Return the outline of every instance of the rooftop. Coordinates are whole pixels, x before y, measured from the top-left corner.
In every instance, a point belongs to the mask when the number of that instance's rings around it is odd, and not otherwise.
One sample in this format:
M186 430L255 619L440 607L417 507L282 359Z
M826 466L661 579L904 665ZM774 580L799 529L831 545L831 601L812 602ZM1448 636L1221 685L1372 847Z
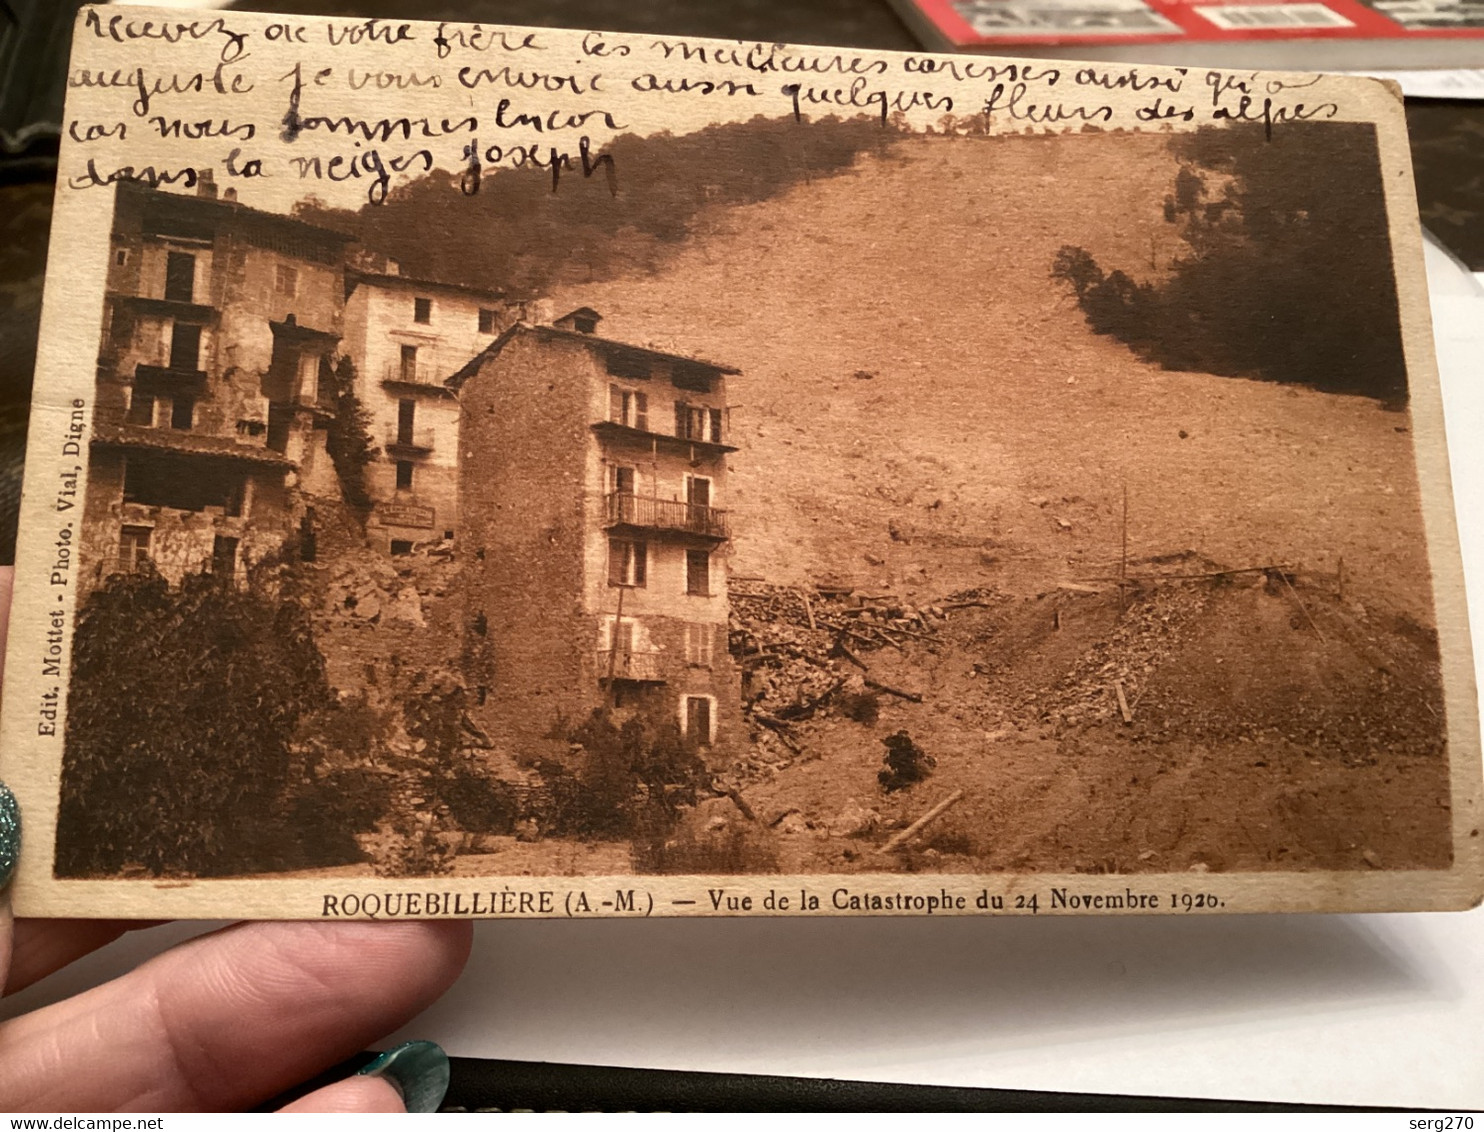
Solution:
M662 360L708 371L715 374L737 375L742 371L737 368L692 357L688 357L599 337L593 334L557 327L516 322L462 368L446 379L445 384L456 390L477 373L486 360L496 357L517 334L532 334L542 339L573 341L598 349L628 355Z

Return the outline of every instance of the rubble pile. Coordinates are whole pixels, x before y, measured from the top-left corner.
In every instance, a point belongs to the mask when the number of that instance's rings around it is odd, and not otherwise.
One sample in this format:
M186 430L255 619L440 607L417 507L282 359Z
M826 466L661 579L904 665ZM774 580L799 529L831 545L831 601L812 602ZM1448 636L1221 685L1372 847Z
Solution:
M328 570L324 608L328 617L343 622L380 623L400 623L419 628L425 627L424 600L446 597L453 579L452 542L432 543L411 555L390 559L369 550L354 556L340 556Z
M1183 629L1208 603L1209 586L1176 586L1154 588L1135 595L1112 633L1092 646L1063 678L1046 693L1026 695L1015 707L1027 714L1072 725L1099 723L1120 717L1123 710L1117 699L1120 687L1129 706L1135 705L1149 679L1178 644Z
M841 693L860 694L874 686L868 678L868 655L887 648L902 650L909 642L940 643L939 631L953 609L989 604L981 591L966 592L933 604L914 604L894 594L877 594L841 588L817 587L807 590L750 581L732 585L729 647L744 673L744 709L756 737L753 753L741 770L755 772L785 767L803 752L793 727L831 705Z

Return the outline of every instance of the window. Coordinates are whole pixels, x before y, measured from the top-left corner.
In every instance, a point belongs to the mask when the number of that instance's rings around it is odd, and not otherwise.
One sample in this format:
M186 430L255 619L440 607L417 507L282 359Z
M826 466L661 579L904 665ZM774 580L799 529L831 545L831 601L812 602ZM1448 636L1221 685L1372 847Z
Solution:
M276 266L275 285L275 290L277 294L288 297L295 297L297 292L297 281L298 273L296 268L286 264L280 264Z
M711 504L711 490L712 482L708 477L692 476L686 476L686 483L687 503L693 508L709 508Z
M195 371L200 369L200 356L201 326L196 324L177 322L172 325L168 368L177 371Z
M401 399L398 403L398 413L397 444L402 445L411 445L413 441L414 424L416 401L409 399Z
M611 648L616 651L622 656L626 656L634 652L635 623L630 620L625 620L610 624L611 642Z
M396 461L396 486L398 490L411 490L413 486L413 472L414 466L411 461Z
M171 422L171 428L176 430L187 431L193 427L194 399L189 397L179 396L172 399Z
M239 540L234 537L217 535L214 540L210 572L229 579L235 575Z
M675 402L675 435L682 439L698 441L720 442L720 411L700 406L693 406L683 402Z
M149 426L153 426L155 401L152 395L134 389L131 394L131 398L125 419L127 423Z
M641 392L629 391L615 385L610 387L610 421L643 431L648 431L647 406L647 395Z
M628 466L615 466L611 468L612 482L612 491L617 494L632 495L636 493L636 469Z
M708 668L712 666L714 658L715 627L709 624L688 624L686 628L685 651L687 664Z
M478 333L483 334L496 334L496 311L492 309L481 308L478 313Z
M129 572L136 572L145 568L150 561L149 550L152 531L150 527L134 526L124 526L121 531L119 558L119 565L122 570Z
M417 360L418 348L414 345L402 345L400 349L400 372L401 380L414 383L417 379Z
M118 249L115 253L115 261L118 266L125 266L128 262L129 254L126 249Z
M686 738L700 746L709 746L713 740L713 722L712 699L708 696L687 696L684 700L684 725Z
M414 301L414 321L419 324L431 324L431 298L417 297Z
M409 540L403 540L393 539L390 543L390 553L394 556L404 556L411 555L413 551L413 542Z
M196 256L187 253L169 252L167 256L165 291L164 297L167 300L191 303L194 297L194 283Z
M316 513L313 508L306 508L305 514L301 518L299 530L299 547L300 561L313 564L317 559L317 540Z
M691 595L710 596L709 562L711 553L704 550L686 550L686 592Z
M617 538L609 538L609 584L613 586L625 586L642 587L646 586L647 543Z

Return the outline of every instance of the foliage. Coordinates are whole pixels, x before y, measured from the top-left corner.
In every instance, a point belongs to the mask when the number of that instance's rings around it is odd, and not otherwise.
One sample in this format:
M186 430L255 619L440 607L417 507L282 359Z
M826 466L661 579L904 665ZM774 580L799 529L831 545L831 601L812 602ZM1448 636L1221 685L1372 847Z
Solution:
M916 745L905 730L900 730L882 741L887 750L884 760L885 766L878 774L878 780L884 791L889 792L903 789L927 778L935 764L935 760Z
M710 778L693 745L684 740L677 726L668 721L653 721L637 715L617 725L608 711L599 709L567 736L573 745L574 765L570 766L548 759L538 766L552 799L546 813L538 815L544 828L560 834L602 837L652 837L668 831L675 823L681 806L695 805L698 789Z
M452 872L455 852L452 846L439 838L431 822L425 822L415 813L401 812L392 821L387 842L375 855L375 873L387 877L418 877L444 875Z
M432 788L459 827L471 833L509 834L514 831L517 820L522 817L520 800L513 785L475 772L463 766L456 766L433 782Z
M1388 227L1373 127L1366 123L1284 123L1268 140L1260 124L1201 129L1170 140L1181 167L1164 205L1165 221L1178 226L1186 249L1164 274L1140 283L1123 270L1106 270L1083 248L1065 245L1055 257L1050 275L1070 285L1092 330L1116 337L1142 358L1172 369L1304 384L1324 391L1365 394L1388 402L1406 399L1406 381Z
M528 163L522 167L487 166L480 170L477 195L466 196L469 172L436 172L393 191L382 205L367 205L355 213L305 200L295 211L301 218L341 229L396 259L408 274L527 295L538 295L563 284L589 282L655 266L691 235L703 208L753 203L779 196L795 184L847 170L859 153L885 148L896 135L872 118L829 118L804 123L758 116L747 122L713 125L689 134L621 135L592 153L589 164L611 157L612 189L605 165L586 178L576 154L554 189L550 169Z
M326 430L326 448L337 474L345 503L361 511L369 510L371 501L365 480L365 468L379 452L371 435L372 417L356 393L356 369L350 357L342 356L332 366L327 360L321 363L321 379L330 391L333 413Z
M724 875L775 874L780 870L774 845L752 827L730 826L721 831L698 833L687 827L673 837L660 836L636 840L633 851L633 864L636 872L649 875Z
M335 825L337 779L318 775L295 736L310 718L335 707L307 616L298 604L273 601L254 588L235 589L210 575L188 576L177 590L151 572L114 575L84 601L77 620L61 786L56 868L60 876L111 875L137 870L153 875L218 875L331 863L312 855L332 848L347 854L345 838L327 831L319 844L304 841L294 830L294 815L312 811L327 830Z

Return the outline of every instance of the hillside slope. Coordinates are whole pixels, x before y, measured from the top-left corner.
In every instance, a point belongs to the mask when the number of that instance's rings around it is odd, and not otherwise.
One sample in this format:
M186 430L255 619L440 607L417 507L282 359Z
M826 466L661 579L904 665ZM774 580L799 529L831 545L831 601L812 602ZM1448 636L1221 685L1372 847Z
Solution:
M1073 300L1048 275L1057 248L1072 243L1138 277L1156 275L1183 247L1160 207L1177 169L1159 134L1089 134L1052 137L910 138L884 158L865 157L846 174L803 185L767 203L718 211L704 219L700 234L659 272L569 290L556 303L602 310L604 335L697 354L741 367L730 388L735 454L728 504L736 516L733 571L781 582L829 580L932 594L985 583L1020 593L1054 580L1107 574L1119 557L1123 485L1127 484L1129 547L1138 556L1190 550L1234 567L1280 562L1331 573L1343 556L1348 591L1430 625L1433 616L1408 418L1365 400L1246 380L1160 371L1088 329Z

